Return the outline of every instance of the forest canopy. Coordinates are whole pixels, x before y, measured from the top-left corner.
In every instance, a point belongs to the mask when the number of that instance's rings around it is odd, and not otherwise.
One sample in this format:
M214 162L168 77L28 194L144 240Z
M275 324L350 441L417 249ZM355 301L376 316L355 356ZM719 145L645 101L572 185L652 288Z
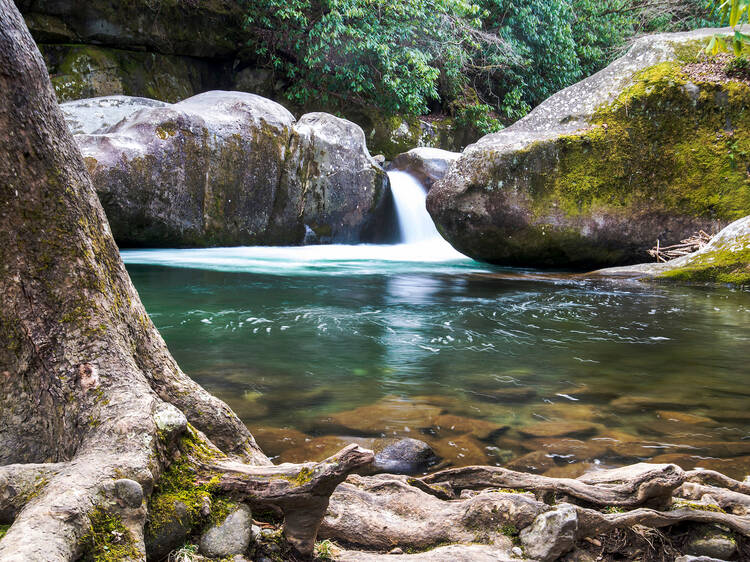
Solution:
M549 95L603 68L627 46L629 40L645 33L686 30L720 23L704 0L406 0L243 0L246 8L245 26L252 38L250 44L262 66L270 67L289 84L286 94L290 102L303 106L317 101L329 105L369 107L392 114L421 115L432 112L445 113L478 126L483 133L499 128L501 123L518 119Z

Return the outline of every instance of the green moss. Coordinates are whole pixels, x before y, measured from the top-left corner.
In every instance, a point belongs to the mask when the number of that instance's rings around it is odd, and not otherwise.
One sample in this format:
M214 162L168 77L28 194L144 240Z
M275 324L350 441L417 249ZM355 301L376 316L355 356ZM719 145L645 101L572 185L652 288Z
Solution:
M739 285L750 285L750 245L746 245L744 250L734 252L727 249L704 253L692 260L688 265L660 274L657 279L685 282L708 283L721 283Z
M3 538L9 529L10 527L10 525L0 525L0 540Z
M107 513L100 508L95 508L90 515L90 521L91 525L89 530L82 540L83 560L97 562L113 562L123 560L140 558L139 553L135 546L135 542L131 533L123 524L119 517Z
M508 523L504 523L500 528L500 533L510 538L514 538L518 536L520 532L515 525Z
M493 492L498 493L520 494L531 493L526 490L522 489L510 489L505 488L501 489L493 490Z
M615 506L607 506L602 509L603 514L604 513L611 514L620 513L624 513L625 511L626 510L621 507Z
M710 505L702 504L680 500L675 500L669 510L675 510L686 509L700 511L706 511L720 513L727 513L717 505Z
M223 520L236 505L223 496L216 494L216 479L200 484L196 484L196 475L192 464L188 459L188 455L199 460L209 460L217 458L217 454L201 440L194 428L189 425L187 434L181 438L179 447L183 455L172 463L160 478L157 484L157 492L150 498L147 531L152 535L164 526L178 518L176 507L180 503L185 505L187 521L182 522L192 528L200 527ZM204 506L210 506L210 511L207 516L203 514Z

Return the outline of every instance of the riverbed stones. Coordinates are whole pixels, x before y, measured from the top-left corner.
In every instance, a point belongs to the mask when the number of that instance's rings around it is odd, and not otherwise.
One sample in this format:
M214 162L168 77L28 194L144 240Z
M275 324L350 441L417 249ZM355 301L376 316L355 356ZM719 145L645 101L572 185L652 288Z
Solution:
M450 414L442 414L434 419L434 428L437 434L442 435L447 433L460 434L470 434L482 440L486 440L491 439L507 430L510 426L494 423L489 421Z
M396 474L407 474L411 475L423 472L438 462L438 458L430 446L423 441L410 438L405 438L387 446L381 451L376 454L373 468L378 471Z
M168 516L159 526L148 525L146 528L145 539L146 548L149 555L157 559L161 559L165 557L173 550L179 547L185 543L192 528L192 523L190 514L186 505L180 501L174 501L170 508Z
M572 549L575 545L578 522L577 510L573 505L561 504L554 509L538 516L530 526L522 530L520 534L520 539L525 548L525 554L530 557L545 562L551 562Z
M362 130L351 122L323 113L308 114L297 120L281 105L256 95L239 92L209 91L175 104L150 103L118 96L62 105L73 130L86 131L75 135L118 243L125 246L139 245L158 246L263 245L302 244L308 226L321 242L354 242L375 239L391 220L387 174L369 155ZM114 106L122 117L115 125L101 116Z
M750 137L740 134L742 155L735 168L726 158L726 140L750 128L750 117L744 109L750 101L750 86L735 80L697 83L680 71L683 65L697 58L703 45L717 30L705 29L683 33L648 36L635 41L628 53L600 72L552 96L511 127L486 136L466 149L441 180L428 193L427 207L442 235L459 251L474 258L504 265L553 267L583 267L615 265L642 262L657 239L664 245L678 242L702 229L713 234L734 220L750 214L750 190L745 171L750 161Z
M595 434L599 427L595 424L582 421L567 421L541 422L535 424L519 427L518 430L522 435L533 438L565 437L570 436L584 437Z
M686 554L697 556L705 556L725 560L733 559L737 551L737 541L728 533L723 532L715 527L700 526L695 536L689 540L684 549Z
M373 404L359 407L355 409L338 413L330 416L331 423L349 430L354 433L360 433L364 435L401 435L405 432L415 431L421 428L427 428L434 425L434 421L442 410L439 406L421 403L417 403L394 396L387 396Z
M441 439L431 444L436 453L442 460L457 466L478 465L487 464L491 461L489 457L491 450L486 445L480 442L470 434L463 435Z
M251 426L251 430L253 435L261 449L270 457L274 457L286 450L303 446L311 437L295 429Z
M248 548L252 535L253 520L250 508L244 504L240 504L222 521L210 526L201 537L200 546L201 553L210 557L221 558L243 553Z
M521 472L529 472L541 474L546 472L558 466L553 456L544 451L534 451L511 460L504 465L505 468Z

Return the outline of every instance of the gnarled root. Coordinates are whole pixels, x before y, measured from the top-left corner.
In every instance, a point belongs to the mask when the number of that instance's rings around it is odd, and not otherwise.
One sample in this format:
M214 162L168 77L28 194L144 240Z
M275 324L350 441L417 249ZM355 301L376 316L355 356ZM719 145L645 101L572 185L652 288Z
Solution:
M685 474L682 469L675 465L661 465L640 463L619 469L595 472L583 476L577 479L555 478L519 472L497 467L477 466L445 470L419 479L419 483L429 486L438 497L446 497L446 490L452 490L454 495L464 490L473 490L491 488L503 488L520 489L541 493L549 492L566 496L597 506L635 507L643 505L664 503L685 479Z
M529 555L540 560L555 560L585 538L597 542L595 537L623 530L661 529L683 523L718 524L729 528L739 535L750 538L750 517L737 514L750 503L750 496L738 492L685 481L686 474L676 465L639 464L618 469L597 471L575 479L551 478L490 467L469 467L443 471L417 479L391 475L367 477L352 476L334 492L320 531L321 536L362 548L384 551L395 547L425 549L445 543L485 543L499 559L509 555L512 544L508 537L521 542ZM741 483L709 474L712 482L723 482L735 489L742 489ZM724 513L722 508L732 508L736 513ZM684 499L699 499L701 503L689 503ZM662 510L650 508L645 505L658 505ZM534 495L553 501L546 503Z
M198 461L198 484L212 482L215 488L240 499L252 507L270 508L279 508L284 514L284 532L287 539L294 548L303 555L310 555L313 551L315 539L329 503L329 498L333 491L352 472L371 463L374 459L373 452L352 444L320 463L284 464L276 466L251 466L231 461L204 462Z

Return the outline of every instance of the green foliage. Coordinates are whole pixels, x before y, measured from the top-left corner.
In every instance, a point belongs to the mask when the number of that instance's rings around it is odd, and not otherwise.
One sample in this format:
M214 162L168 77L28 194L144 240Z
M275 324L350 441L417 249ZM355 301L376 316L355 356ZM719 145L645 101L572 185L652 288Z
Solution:
M335 544L328 540L322 540L324 541L317 542L314 549L314 555L316 560L324 561L328 561L333 560L335 556L336 550Z
M727 24L734 29L734 33L728 39L724 37L717 35L713 37L706 49L709 52L715 54L722 50L727 50L730 44L736 55L740 56L743 50L750 45L750 35L746 34L742 32L742 25L750 23L750 0L709 0L708 4L711 8L714 14L718 16L722 22Z
M375 106L392 113L421 114L428 110L428 102L438 98L437 84L442 70L450 81L460 75L460 61L472 44L469 28L476 26L477 7L465 0L405 0L401 2L380 0L246 0L247 11L246 26L254 37L252 46L289 80L290 87L287 93L291 101L302 104L315 100L323 102L340 100Z
M317 106L347 112L354 108L373 108L387 115L417 115L439 111L451 113L461 125L472 125L480 134L498 130L503 122L515 121L551 94L602 68L619 54L631 36L647 31L678 30L709 23L703 0L674 0L666 3L647 0L405 0L396 3L388 0L243 0L246 13L245 26L260 65L269 67L284 84L287 100L299 107Z
M10 527L10 525L0 525L0 539L2 539L5 535Z

